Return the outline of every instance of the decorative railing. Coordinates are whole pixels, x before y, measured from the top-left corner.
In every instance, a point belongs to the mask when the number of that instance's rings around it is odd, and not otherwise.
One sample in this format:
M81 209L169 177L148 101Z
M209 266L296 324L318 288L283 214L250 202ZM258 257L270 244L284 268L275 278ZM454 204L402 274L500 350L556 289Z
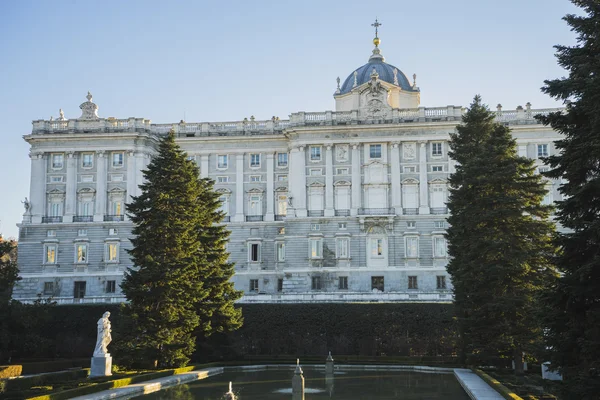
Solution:
M63 217L61 216L44 216L46 217L42 217L42 223L60 223L63 221Z
M284 221L286 217L286 215L279 214L275 214L274 219L276 221Z
M418 208L403 208L403 214L406 215L418 215Z
M109 221L115 222L124 221L124 215L104 215L104 221L110 222Z
M73 218L73 222L93 222L93 216L74 216Z
M350 210L346 209L342 209L338 210L335 210L335 216L350 216Z
M323 217L324 215L324 210L308 210L308 216L311 217Z
M246 222L259 222L263 221L263 216L261 215L247 215L245 218Z
M394 215L395 213L395 209L393 208L359 208L358 210L358 214L361 215Z
M433 214L447 214L448 212L448 211L447 207L439 207L435 208L430 208L430 213Z
M33 121L32 133L118 132L145 132L161 135L165 134L172 130L180 137L229 136L267 135L280 134L288 127L349 124L376 123L410 123L425 122L460 121L466 109L456 106L421 108L410 109L393 109L386 116L382 117L375 122L361 116L358 110L348 111L302 112L292 113L289 120L280 120L274 117L269 120L256 120L252 118L241 121L217 122L185 122L162 124L153 124L150 120L142 118L116 119L112 118L100 118L96 120L39 120ZM520 106L515 110L503 110L499 105L495 113L497 121L510 124L537 124L536 116L564 110L560 108L532 109L529 103L524 108Z

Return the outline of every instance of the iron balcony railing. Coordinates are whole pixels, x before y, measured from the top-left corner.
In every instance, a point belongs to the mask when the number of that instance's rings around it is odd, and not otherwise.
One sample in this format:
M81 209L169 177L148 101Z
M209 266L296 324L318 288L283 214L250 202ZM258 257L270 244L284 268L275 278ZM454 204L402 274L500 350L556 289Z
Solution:
M309 210L308 212L308 216L311 217L323 217L324 215L324 210Z
M247 215L245 218L246 222L259 222L263 221L263 216L261 215Z
M403 208L403 214L406 215L418 215L418 208Z
M93 216L74 216L73 218L73 222L93 222Z
M61 216L45 216L47 217L42 217L42 223L59 223L63 221L63 217Z
M435 208L431 208L430 210L431 214L447 214L448 212L448 211L447 207L439 207Z
M343 210L335 210L335 216L350 216L350 210L346 209L341 209Z
M274 217L275 221L284 221L286 217L286 215L284 214L276 214Z
M104 217L104 221L110 221L115 222L124 221L124 215L105 215Z
M395 213L395 209L393 208L359 208L358 210L358 214L361 215L394 215Z

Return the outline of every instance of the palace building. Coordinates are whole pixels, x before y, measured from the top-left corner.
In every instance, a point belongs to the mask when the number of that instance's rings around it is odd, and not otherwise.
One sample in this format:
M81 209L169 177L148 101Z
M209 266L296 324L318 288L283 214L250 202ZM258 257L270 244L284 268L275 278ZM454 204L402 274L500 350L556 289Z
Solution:
M101 118L90 93L80 107L82 115L67 120L61 109L59 118L33 121L32 132L23 138L30 144L31 170L30 194L19 232L18 261L21 279L14 288L14 299L25 301L51 296L60 303L124 302L119 285L127 268L134 268L127 253L132 227L124 209L131 196L139 195L144 170L152 158L158 139L174 128L179 144L198 165L201 176L213 178L226 216L224 222L232 232L228 248L231 261L235 262L234 285L245 292L242 302L452 301L451 282L447 272L446 230L448 178L456 166L448 156L448 138L460 122L464 109L458 106L420 107L420 93L414 74L411 81L400 69L386 62L380 50L380 41L376 34L373 51L366 64L354 70L334 90L335 111L295 112L286 120L275 118L261 122L253 117L241 121L155 124L144 118ZM536 160L552 153L559 134L535 121L533 117L556 109L533 110L529 104L510 111L497 107L496 119L510 127L517 141L519 154ZM548 180L546 203L559 199L558 182ZM540 171L545 167L541 161L536 161Z

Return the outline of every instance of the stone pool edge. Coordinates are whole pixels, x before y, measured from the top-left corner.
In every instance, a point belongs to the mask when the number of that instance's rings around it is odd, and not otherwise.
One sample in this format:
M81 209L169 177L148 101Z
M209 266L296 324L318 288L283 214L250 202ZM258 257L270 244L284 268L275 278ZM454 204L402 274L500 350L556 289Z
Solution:
M181 384L202 380L225 372L240 371L256 371L272 369L292 369L295 365L266 364L262 365L214 367L156 379L119 388L115 388L87 395L75 397L70 400L107 400L122 399L152 393ZM504 400L499 394L483 380L470 370L465 369L404 365L353 365L337 364L335 370L411 370L425 372L432 372L453 373L469 397L474 400ZM324 364L306 364L302 367L321 369L325 369ZM485 390L485 387L489 388L490 392Z

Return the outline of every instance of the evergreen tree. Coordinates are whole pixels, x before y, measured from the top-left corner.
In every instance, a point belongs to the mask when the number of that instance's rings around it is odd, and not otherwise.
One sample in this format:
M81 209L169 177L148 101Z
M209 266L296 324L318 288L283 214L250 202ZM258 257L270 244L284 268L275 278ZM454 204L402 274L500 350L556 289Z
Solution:
M20 278L18 275L18 269L16 259L17 242L13 240L4 240L0 233L0 305L8 304L12 295L12 290L14 285Z
M447 234L451 259L448 268L454 287L455 301L461 336L463 362L468 355L470 362L492 362L498 357L509 357L514 359L516 373L523 372L522 351L532 351L541 336L539 325L534 317L536 305L535 296L553 273L549 260L553 253L551 242L553 224L547 220L552 207L540 205L546 192L541 176L534 174L533 161L517 155L516 144L507 127L494 121L494 116L477 95L455 133L451 135L450 156L457 161L456 172L450 176L449 227Z
M582 15L567 15L564 19L577 34L577 43L574 47L556 45L558 64L568 71L568 77L545 81L544 92L566 104L566 111L552 114L538 118L565 136L554 144L558 152L547 159L552 169L547 173L550 177L563 180L559 190L564 198L557 204L557 219L568 231L557 236L556 244L561 250L556 259L556 264L561 275L549 288L544 297L544 304L549 305L544 311L544 322L547 329L547 343L552 367L557 368L563 373L566 392L565 399L597 399L600 391L600 61L600 3L596 0L571 0L574 4L582 9Z
M233 307L233 302L240 296L229 281L233 273L233 265L227 262L228 255L224 246L230 232L223 227L214 225L222 220L223 215L218 209L218 195L213 190L213 181L199 178L198 168L194 162L186 159L186 155L175 142L175 136L172 132L160 141L157 154L144 172L145 183L141 185L142 193L126 206L134 225L132 242L133 247L129 252L137 269L130 270L121 285L129 303L124 309L131 325L124 334L127 338L123 347L128 351L128 361L159 367L170 367L186 365L195 347L195 334L208 335L214 331L234 329L241 325L241 312Z

